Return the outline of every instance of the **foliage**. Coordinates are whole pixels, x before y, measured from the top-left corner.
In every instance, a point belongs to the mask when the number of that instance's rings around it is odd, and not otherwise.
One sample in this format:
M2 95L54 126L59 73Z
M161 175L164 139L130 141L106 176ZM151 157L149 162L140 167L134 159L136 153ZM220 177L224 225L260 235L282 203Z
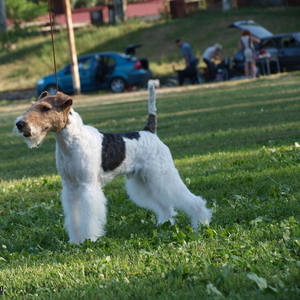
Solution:
M6 0L6 4L7 18L11 19L16 27L17 28L21 28L21 24L25 21L26 22L32 21L38 17L39 16L47 13L47 8L48 8L47 4L42 2L38 3L34 3L30 1L24 0L17 0L19 1L11 0Z
M99 1L97 0L73 0L72 3L72 7L74 8L91 7L95 6L97 5Z
M47 13L48 5L47 3L39 2L36 3L31 1L23 0L17 0L19 1L11 0L6 0L6 10L7 18L11 20L15 26L10 30L0 35L2 45L7 44L16 43L22 39L26 39L32 35L32 29L33 28L29 29L23 26L24 22L30 22L34 20L39 16Z
M123 178L118 178L105 187L108 203L107 234L95 243L88 241L78 246L67 243L60 200L61 180L57 173L54 160L55 144L54 137L50 133L40 148L28 149L23 139L11 132L13 120L30 105L28 100L0 103L0 187L0 286L4 286L4 299L121 299L125 300L136 299L160 300L169 299L262 299L273 300L282 299L297 300L300 295L300 238L299 171L300 155L299 134L300 72L265 77L258 79L157 90L158 124L158 135L170 148L177 167L182 178L192 192L207 199L209 207L213 209L213 220L209 227L203 227L198 231L193 231L189 225L187 216L180 212L174 227L168 223L156 228L156 219L152 213L133 204L125 194ZM122 132L143 128L146 118L147 92L138 92L119 95L83 95L74 97L74 106L86 123L106 132Z

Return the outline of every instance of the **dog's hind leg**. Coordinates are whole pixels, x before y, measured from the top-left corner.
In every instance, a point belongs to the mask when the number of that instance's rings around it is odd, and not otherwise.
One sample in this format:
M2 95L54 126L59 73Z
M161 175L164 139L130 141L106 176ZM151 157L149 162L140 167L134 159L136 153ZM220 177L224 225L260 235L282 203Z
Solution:
M139 206L150 210L154 212L157 218L157 223L162 224L168 221L170 221L173 225L175 221L174 218L177 214L173 207L170 203L165 202L165 204L157 199L157 191L148 186L148 184L142 178L137 175L131 177L126 179L126 189L129 196L131 200Z
M128 192L132 200L139 205L150 209L154 211L158 218L158 223L162 223L169 220L173 223L173 217L175 214L174 208L185 212L190 217L192 226L196 231L199 227L199 223L204 225L210 222L212 214L210 209L206 208L206 200L191 193L182 181L176 168L172 166L167 169L159 169L158 175L152 174L145 176L145 179L134 176L127 181L128 188Z
M204 225L209 224L212 215L211 210L206 207L206 200L199 196L197 196L190 192L179 176L176 170L174 172L172 180L165 181L164 187L166 187L161 194L161 201L165 202L169 202L173 203L174 207L185 212L190 218L192 227L196 230L199 228L200 223Z
M200 223L204 225L208 225L209 224L211 220L212 214L211 210L206 207L206 200L199 196L197 196L193 194L189 191L187 189L188 193L182 194L177 196L179 201L176 207L181 210L185 211L186 213L190 218L192 227L196 230L199 228Z

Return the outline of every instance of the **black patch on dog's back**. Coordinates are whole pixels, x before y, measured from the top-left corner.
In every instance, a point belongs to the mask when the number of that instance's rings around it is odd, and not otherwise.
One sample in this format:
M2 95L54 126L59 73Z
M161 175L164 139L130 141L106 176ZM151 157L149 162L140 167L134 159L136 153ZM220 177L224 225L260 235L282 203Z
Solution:
M119 135L128 139L134 140L133 139L139 140L140 136L139 132L137 131L133 132L130 132L118 134Z
M102 167L104 171L111 171L121 165L124 160L126 156L126 149L125 144L124 137L128 139L134 139L139 140L140 136L139 132L128 132L130 133L113 134L107 133L103 133L102 150Z

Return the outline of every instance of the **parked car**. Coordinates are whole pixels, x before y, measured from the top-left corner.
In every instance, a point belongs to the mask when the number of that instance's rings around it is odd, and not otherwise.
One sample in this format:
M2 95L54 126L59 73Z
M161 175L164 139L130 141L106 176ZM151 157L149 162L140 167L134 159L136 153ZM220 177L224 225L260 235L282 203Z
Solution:
M300 32L294 33L274 34L257 23L252 20L243 20L232 23L229 27L232 28L238 28L242 30L249 30L252 35L260 39L261 41L260 43L254 44L256 51L257 57L261 53L269 53L271 62L270 61L270 66L271 72L284 71L289 71L300 70ZM234 56L233 60L234 68L243 72L244 68L244 63L242 50L239 50ZM277 60L279 63L279 71L278 67Z
M147 59L138 59L131 54L125 54L117 52L101 52L82 56L78 58L78 64L81 87L81 91L88 91L104 89L111 89L114 93L119 93L132 86L145 84L151 77L151 70L149 69ZM71 71L71 65L69 64L56 73L57 74L59 91L69 94L73 94L74 90ZM51 94L55 94L57 90L56 85L56 77L54 73L38 80L36 88L38 94L47 91Z

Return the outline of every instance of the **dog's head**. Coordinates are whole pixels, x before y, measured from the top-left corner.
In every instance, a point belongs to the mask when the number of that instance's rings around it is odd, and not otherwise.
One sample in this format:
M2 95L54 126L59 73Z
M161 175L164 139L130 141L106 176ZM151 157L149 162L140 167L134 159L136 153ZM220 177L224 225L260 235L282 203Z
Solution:
M47 92L43 92L38 99L38 101L34 102L30 108L23 114L16 119L15 124L14 131L15 131L21 134L25 137L27 145L31 148L36 147L41 144L48 131L53 132L58 132L63 129L67 125L69 112L71 108L73 101L71 97L67 95L60 92L56 93L56 95L51 95Z

